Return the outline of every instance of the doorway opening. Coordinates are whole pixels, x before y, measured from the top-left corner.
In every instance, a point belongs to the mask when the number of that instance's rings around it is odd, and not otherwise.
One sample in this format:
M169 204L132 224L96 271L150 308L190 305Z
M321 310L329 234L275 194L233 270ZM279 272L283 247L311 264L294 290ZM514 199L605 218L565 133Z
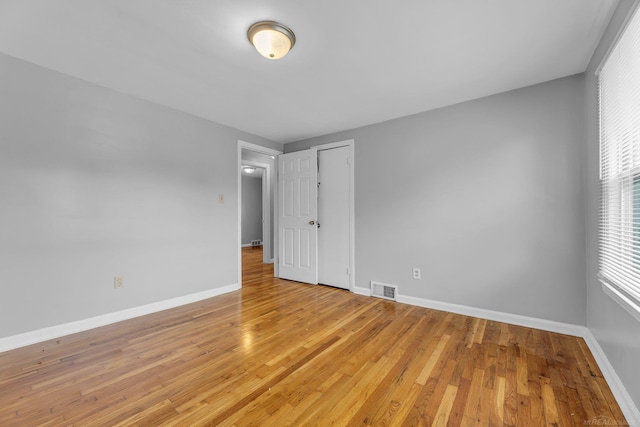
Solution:
M253 240L261 240L263 264L269 264L274 262L275 254L274 248L277 248L277 234L275 230L275 204L277 191L276 168L276 160L281 151L276 150L239 140L237 151L238 225L238 283L242 287L242 252L244 240L250 234L254 236ZM261 232L256 236L256 230L243 234L243 176L249 175L242 172L243 166L251 167L255 169L254 173L260 171L261 179L261 207L251 206L252 213L261 216L260 223ZM277 264L273 266L277 272ZM253 182L254 187L257 182Z
M270 216L270 208L269 203L266 172L268 169L257 162L250 162L243 159L241 170L241 192L242 196L241 205L241 241L242 247L260 247L262 250L263 243L266 248L264 252L263 263L270 263L270 239L268 227Z

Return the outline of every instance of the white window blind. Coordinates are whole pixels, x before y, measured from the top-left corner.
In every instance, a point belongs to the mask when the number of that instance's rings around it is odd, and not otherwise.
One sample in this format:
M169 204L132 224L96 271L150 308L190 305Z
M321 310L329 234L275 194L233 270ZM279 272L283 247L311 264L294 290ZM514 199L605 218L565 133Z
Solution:
M625 29L603 64L598 75L600 136L600 171L601 187L599 245L599 273L601 281L620 298L630 305L635 311L640 311L640 13L636 13L629 21Z

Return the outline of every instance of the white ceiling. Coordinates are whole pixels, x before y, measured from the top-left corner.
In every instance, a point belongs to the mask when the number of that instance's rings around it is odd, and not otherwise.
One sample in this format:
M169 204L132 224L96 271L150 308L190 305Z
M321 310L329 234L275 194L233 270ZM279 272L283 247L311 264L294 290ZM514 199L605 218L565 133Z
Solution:
M618 2L613 0L247 0L0 0L0 51L4 53L129 94L284 143L408 115L573 74L583 72ZM257 20L278 20L296 32L297 44L283 60L271 61L260 56L246 39L246 29Z

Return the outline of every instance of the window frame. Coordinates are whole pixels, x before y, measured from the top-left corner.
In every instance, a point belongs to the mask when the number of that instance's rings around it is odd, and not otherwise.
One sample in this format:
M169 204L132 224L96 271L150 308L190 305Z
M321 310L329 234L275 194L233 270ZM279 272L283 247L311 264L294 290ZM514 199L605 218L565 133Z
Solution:
M629 143L620 143L620 140L605 136L603 129L603 118L619 120L620 114L613 115L609 113L603 116L603 89L601 72L613 54L619 55L617 48L630 26L634 26L632 31L639 31L640 23L640 9L636 3L596 72L598 87L598 122L600 189L598 224L598 278L601 283L603 291L637 320L640 321L640 296L638 295L640 287L640 262L640 163L632 162L630 169L622 168L616 156L620 153L621 146L640 153L640 132ZM634 113L630 123L625 122L627 126L618 126L616 131L633 129L636 122ZM640 91L640 77L634 77L630 85L624 87ZM619 82L619 75L615 75L608 84ZM630 39L624 39L625 43L631 40L637 40L637 33ZM608 277L604 270L608 270L615 277ZM622 76L629 72L623 69ZM626 111L636 112L635 108ZM632 57L636 58L634 49ZM640 53L637 59L640 63ZM607 126L606 131L612 130ZM627 100L627 98L613 98ZM617 172L612 175L611 170Z

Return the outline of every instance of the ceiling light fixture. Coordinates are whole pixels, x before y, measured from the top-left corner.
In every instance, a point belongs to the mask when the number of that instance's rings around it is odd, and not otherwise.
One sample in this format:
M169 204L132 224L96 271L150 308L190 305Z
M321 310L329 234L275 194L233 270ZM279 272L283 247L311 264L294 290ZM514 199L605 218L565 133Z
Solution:
M249 27L247 34L249 40L259 53L266 58L275 60L284 57L295 44L296 39L294 33L287 27L274 21L261 21L255 23Z
M246 173L250 174L254 173L256 169L255 167L245 166L244 165L243 169Z

